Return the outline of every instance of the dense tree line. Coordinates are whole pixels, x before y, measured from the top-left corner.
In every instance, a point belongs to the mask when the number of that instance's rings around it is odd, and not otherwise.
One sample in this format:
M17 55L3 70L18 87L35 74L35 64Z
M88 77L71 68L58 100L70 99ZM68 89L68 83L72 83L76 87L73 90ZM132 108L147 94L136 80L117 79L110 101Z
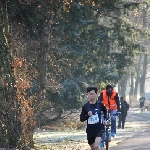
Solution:
M1 70L0 113L0 147L17 147L21 148L29 146L33 148L33 130L40 115L46 109L53 107L61 112L67 109L79 108L82 100L82 96L85 92L85 88L89 85L97 85L100 89L108 83L116 84L127 71L130 66L134 63L134 59L146 49L142 49L138 39L143 37L147 38L148 34L144 31L135 27L129 22L128 13L134 13L133 11L143 4L143 2L129 2L114 0L101 1L97 0L42 0L1 0L0 7L1 7L0 16L0 66ZM49 104L45 103L45 101L49 101Z

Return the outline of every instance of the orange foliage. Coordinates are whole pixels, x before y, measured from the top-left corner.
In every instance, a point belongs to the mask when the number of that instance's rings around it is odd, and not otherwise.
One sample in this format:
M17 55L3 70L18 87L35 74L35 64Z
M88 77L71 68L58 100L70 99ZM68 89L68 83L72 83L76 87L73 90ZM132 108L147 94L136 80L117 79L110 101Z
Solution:
M26 100L25 96L26 94L26 90L30 88L29 81L26 74L24 67L25 63L24 65L23 61L24 63L24 59L16 57L11 65L12 65L14 72L16 83L17 92L16 97L17 100L19 105L20 113L19 118L21 123L22 131L22 139L24 139L24 143L25 141L28 146L27 142L28 143L31 143L31 141L33 134L33 129L35 128L36 122L34 118L34 108L31 107L34 106L34 100L28 99L30 100Z
M27 113L27 116L30 117L33 115L33 111L34 109L30 107L28 100L24 100L23 102L22 100L22 108L24 108L23 111L25 109Z
M23 61L25 61L21 58L17 58L17 56L14 60L14 61L11 65L15 68L21 68L23 64Z
M16 85L17 89L21 92L21 90L24 91L29 88L30 88L30 86L28 82L26 80L25 78L25 80L17 82Z

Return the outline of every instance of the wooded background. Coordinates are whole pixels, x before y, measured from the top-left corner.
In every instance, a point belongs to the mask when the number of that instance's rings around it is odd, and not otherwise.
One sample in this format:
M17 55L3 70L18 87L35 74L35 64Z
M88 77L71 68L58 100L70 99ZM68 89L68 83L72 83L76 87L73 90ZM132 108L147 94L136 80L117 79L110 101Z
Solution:
M0 82L0 147L7 148L17 148L21 149L34 146L33 139L34 128L43 124L40 119L43 113L48 110L53 112L53 108L58 113L52 120L58 119L64 111L80 108L85 97L86 91L86 86L95 85L101 90L106 84L110 83L115 86L118 82L118 90L120 95L126 96L127 81L130 80L130 90L129 94L130 100L138 95L138 85L140 88L140 94L144 93L145 81L149 65L149 57L150 21L149 17L150 13L150 0L58 0L0 0Z

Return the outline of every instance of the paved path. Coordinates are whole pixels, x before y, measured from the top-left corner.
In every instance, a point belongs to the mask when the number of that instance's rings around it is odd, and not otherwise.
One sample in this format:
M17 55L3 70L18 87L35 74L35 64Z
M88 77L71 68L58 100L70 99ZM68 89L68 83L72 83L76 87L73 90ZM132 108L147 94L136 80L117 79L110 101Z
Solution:
M150 150L150 113L148 112L144 112L141 114L138 108L135 108L130 110L127 119L126 128L124 130L124 138L120 138L118 137L118 140L121 140L117 142L115 142L117 138L115 139L114 140L115 143L110 147L110 150ZM118 129L118 135L120 135L122 131L122 129L119 131ZM129 131L131 131L131 135L130 133Z
M143 112L141 115L139 108L130 108L129 112L128 110L128 115L126 119L125 129L117 129L117 136L111 140L110 144L110 150L150 150L150 112ZM45 150L47 149L51 150L55 149L56 150L90 150L88 145L87 143L85 131L80 131L60 132L53 132L49 130L37 130L34 135L34 140L36 144L40 145L40 150ZM102 150L106 149L102 148Z

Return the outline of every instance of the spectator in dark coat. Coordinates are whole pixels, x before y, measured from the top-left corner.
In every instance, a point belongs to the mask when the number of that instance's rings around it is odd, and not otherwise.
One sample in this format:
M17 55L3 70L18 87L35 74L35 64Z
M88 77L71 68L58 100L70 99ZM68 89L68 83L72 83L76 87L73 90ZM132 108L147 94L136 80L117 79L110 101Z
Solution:
M121 114L119 115L118 128L119 129L120 128L124 129L125 122L127 114L127 112L129 109L129 105L126 101L122 95L120 98L120 108L121 106L120 111L121 109Z

